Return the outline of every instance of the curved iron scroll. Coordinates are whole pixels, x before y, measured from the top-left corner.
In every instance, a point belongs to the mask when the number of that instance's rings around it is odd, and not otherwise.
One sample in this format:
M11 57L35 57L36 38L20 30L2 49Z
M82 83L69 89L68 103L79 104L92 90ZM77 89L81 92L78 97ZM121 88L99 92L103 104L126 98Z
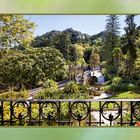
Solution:
M140 101L139 99L135 100L122 100L118 99L102 100L97 101L93 100L70 100L72 99L66 100L68 99L62 100L64 99L58 100L51 100L47 99L49 100L22 100L18 101L14 100L1 100L0 103L0 124L1 126L8 125L42 125L46 125L46 126L50 125L54 126L59 125L80 126L82 125L87 126L95 126L110 125L114 125L126 126L133 125L140 121ZM96 102L98 104L93 104Z
M20 125L22 125L22 121L29 116L30 112L29 101L18 101L14 103L11 107L12 107L11 110L11 115L12 113L11 118L13 115L13 118L18 120ZM11 123L12 125L12 122Z
M30 108L27 102L25 101L18 101L14 103L12 107L13 111L13 116L15 119L19 119L20 120L24 119L29 116L29 112Z
M140 121L140 102L136 102L133 106L132 111L133 114L136 119Z
M103 118L106 120L110 121L110 125L112 125L112 121L116 120L120 115L122 112L122 108L121 107L117 102L113 101L107 101L109 102L105 102L101 107L100 112Z
M60 109L56 102L44 102L41 106L40 110L41 108L41 115L43 119L53 120L57 119L58 115L60 111Z
M79 121L79 126L81 121L86 119L89 115L90 111L90 109L87 103L85 102L75 102L71 105L70 109L71 111L71 115L74 119Z

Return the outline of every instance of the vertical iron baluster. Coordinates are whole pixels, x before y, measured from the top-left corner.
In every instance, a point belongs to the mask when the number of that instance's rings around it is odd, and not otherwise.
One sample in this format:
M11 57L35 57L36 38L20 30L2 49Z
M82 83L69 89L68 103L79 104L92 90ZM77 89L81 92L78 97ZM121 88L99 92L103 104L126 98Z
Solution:
M22 121L23 117L21 113L20 112L18 116L19 120L19 126L23 125L22 124Z
M123 112L122 105L122 101L120 101L120 109L121 113L120 116L121 114L120 119L120 123L122 127L123 124L123 115L122 117Z
M42 111L41 106L41 102L39 102L39 125L41 125L41 117Z
M88 111L89 115L89 126L91 126L91 102L89 102L89 107Z
M29 103L29 109L28 107L29 111L29 125L31 125L31 117L32 119L31 115L32 117L31 112L32 104L30 100Z
M69 108L69 127L71 124L71 111L72 113L71 108L71 103L70 101L68 106Z
M133 106L133 102L131 100L131 118L130 125L133 126L133 113L134 111Z
M81 120L78 120L79 124L80 127L81 124Z
M60 123L61 117L60 119L61 115L61 104L59 100L58 112L58 124L60 127Z
M101 120L102 122L101 117L102 109L101 104L101 100L99 103L99 114L100 112L99 117L99 121L101 127Z
M113 116L114 115L110 114L109 115L110 126L112 126Z
M12 122L13 110L12 104L13 104L11 100L10 103L10 125L14 124Z
M25 100L21 101L7 100L8 101L1 100L0 103L0 124L1 126L6 125L14 125L18 123L19 125L23 125L23 123L28 123L29 126L33 124L41 125L42 124L42 120L48 119L48 125L52 125L54 124L53 122L59 126L63 125L62 124L71 126L76 123L78 125L83 125L83 120L87 121L86 122L86 126L92 126L92 102L96 101L80 101L76 102L73 100L68 100L63 101L59 100L52 102L47 100L46 102L53 103L52 105L56 105L52 107L54 107L55 111L57 108L57 115L56 112L48 114L48 118L46 115L46 119L43 115L43 111L44 111L42 107L43 100L32 101ZM123 117L123 113L125 113L123 109L123 106L125 101L121 100L117 100L109 101L100 100L96 102L100 104L99 105L99 115L98 122L96 122L98 126L102 126L103 119L107 120L110 122L110 126L115 125L113 124L117 122L122 127L125 123ZM129 117L130 121L128 123L132 126L134 126L135 122L134 123L135 116L137 120L139 120L136 115L139 114L138 106L139 101L131 100L126 100L129 104L129 109L130 113ZM28 106L28 113L29 113L26 118L26 113L22 112L20 113L15 109L18 107L19 103L26 103L26 101L27 101ZM64 123L63 121L62 114L61 114L63 102L65 102L68 110L67 115L69 115L67 119L64 119ZM35 109L39 110L39 114L37 114L37 118L32 118L32 111L33 103L37 103L37 108ZM112 108L106 108L108 104L106 103L115 104L113 107L114 107L115 114L111 112L109 115L109 117L107 112L106 111L110 112L108 110ZM79 112L77 117L77 110L75 110L75 106L78 107L82 104L84 109L84 114ZM4 120L5 118L4 113L5 115L5 109L4 111L5 106L5 102L8 103L8 115L8 119ZM26 105L22 107L26 107ZM17 116L18 114L19 113L19 116ZM87 116L87 117L84 116L88 115ZM85 113L86 110L86 115ZM55 117L53 116L56 115Z
M51 120L52 116L49 112L48 117L48 124L50 127L51 123Z
M3 101L1 101L1 124L3 127L3 116L4 118L3 109Z
M112 121L110 119L110 126L112 126Z

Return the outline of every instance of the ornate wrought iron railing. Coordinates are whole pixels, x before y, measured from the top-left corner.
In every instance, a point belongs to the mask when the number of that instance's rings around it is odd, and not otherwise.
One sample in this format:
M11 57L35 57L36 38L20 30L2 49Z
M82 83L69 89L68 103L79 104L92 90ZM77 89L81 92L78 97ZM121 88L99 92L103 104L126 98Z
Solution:
M140 100L138 99L111 99L95 100L91 99L83 100L63 99L61 99L57 100L53 99L51 100L0 100L0 125L3 126L9 125L10 126L44 126L134 126L137 121L140 121Z

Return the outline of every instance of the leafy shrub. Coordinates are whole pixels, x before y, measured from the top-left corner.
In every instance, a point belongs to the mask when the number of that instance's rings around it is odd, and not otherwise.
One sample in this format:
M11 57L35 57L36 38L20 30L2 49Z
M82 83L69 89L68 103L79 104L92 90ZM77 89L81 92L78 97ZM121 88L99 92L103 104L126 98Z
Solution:
M109 85L109 90L114 92L117 91L124 91L128 90L128 84L123 82L122 78L117 76L118 77L114 77L112 80L112 82L110 86Z
M128 84L126 83L120 83L118 89L118 90L123 91L127 91L128 89Z
M47 88L43 89L37 93L34 97L34 98L39 99L44 99L51 98L55 98L58 92L58 89L52 88Z
M54 88L55 89L51 88L47 88L43 89L34 96L34 98L39 99L45 99L49 98L50 100L50 98L55 99L70 99L68 98L77 99L84 99L89 98L89 91L87 86L85 85L78 85L74 82L68 82L70 83L66 84L63 90L59 90Z
M136 83L139 87L140 85L140 79L139 80L138 79Z
M128 84L128 90L131 91L136 90L138 87L134 84Z
M116 84L112 85L114 84L107 86L106 86L102 89L104 89L104 91L111 93L111 92L122 91L132 91L138 89L138 86L134 84L120 83L121 84L116 85L118 84L114 85Z
M43 87L45 88L49 88L58 89L58 85L57 84L54 80L50 79L48 79L45 83L44 81Z
M78 86L75 82L72 81L72 82L67 83L65 86L63 92L64 90L64 93L73 95L74 94L78 94L80 92Z
M33 96L35 97L33 98L38 99L45 99L46 97L45 90L42 90Z
M106 92L110 92L111 90L111 85L107 85L103 87L102 86L101 90Z
M121 84L122 80L122 78L120 77L114 77L112 80L112 85L117 85Z
M112 93L118 91L126 91L127 89L127 84L111 85L113 84L105 86L102 88L101 89L106 92L111 94Z
M78 87L80 91L80 93L88 93L88 90L89 86L87 85L79 84Z
M56 96L53 97L56 98L61 99L65 99L69 98L69 95L64 93L63 90L59 90Z
M39 99L54 98L59 98L57 94L58 94L58 86L56 82L54 80L48 79L43 85L44 89L43 89L37 93L34 97L34 98Z
M112 92L121 91L127 91L128 89L128 84L124 83L119 83L121 84L116 85L118 84L114 84L110 85L110 90L111 92L114 91Z
M0 99L27 99L29 96L28 92L25 90L24 90L20 92L10 91L0 94Z

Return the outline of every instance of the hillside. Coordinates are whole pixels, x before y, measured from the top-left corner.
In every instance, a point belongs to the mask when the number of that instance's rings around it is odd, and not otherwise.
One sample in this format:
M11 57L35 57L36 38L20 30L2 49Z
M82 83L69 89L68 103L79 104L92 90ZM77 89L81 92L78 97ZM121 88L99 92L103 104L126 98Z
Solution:
M105 32L104 31L97 34L91 36L87 34L83 33L79 31L77 31L71 28L69 28L63 31L59 31L53 30L49 32L46 32L45 34L38 36L36 36L36 37L32 43L32 46L35 47L41 47L52 46L56 43L58 38L61 38L59 37L63 34L67 35L69 39L72 44L79 43L84 43L93 44L93 41L94 43L97 39L101 38L99 39L103 39L105 35Z

